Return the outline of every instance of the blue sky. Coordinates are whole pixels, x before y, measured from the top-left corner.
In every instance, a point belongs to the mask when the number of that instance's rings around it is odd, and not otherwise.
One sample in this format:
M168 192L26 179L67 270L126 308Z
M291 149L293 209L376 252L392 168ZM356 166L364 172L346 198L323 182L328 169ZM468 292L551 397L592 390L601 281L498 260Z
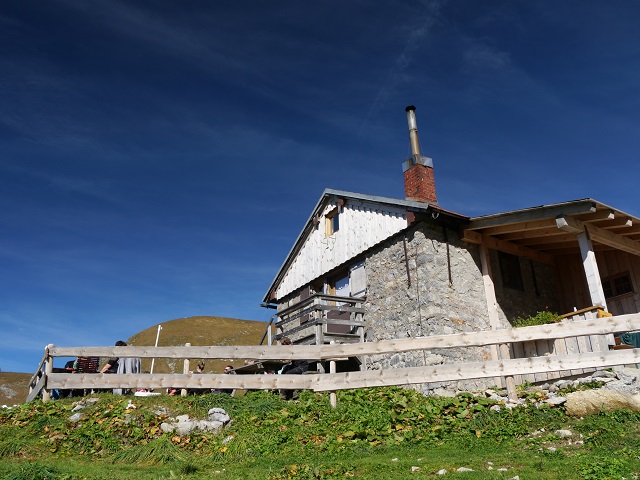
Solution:
M267 321L271 313L258 305L324 188L403 198L402 163L410 154L404 106L415 104L423 153L433 158L440 206L472 216L589 197L639 216L636 161L640 145L640 3L629 1L437 1L209 2L52 0L44 3L7 0L0 3L0 317L2 371L34 371L47 343L65 346L110 345L154 324L181 317L206 314Z

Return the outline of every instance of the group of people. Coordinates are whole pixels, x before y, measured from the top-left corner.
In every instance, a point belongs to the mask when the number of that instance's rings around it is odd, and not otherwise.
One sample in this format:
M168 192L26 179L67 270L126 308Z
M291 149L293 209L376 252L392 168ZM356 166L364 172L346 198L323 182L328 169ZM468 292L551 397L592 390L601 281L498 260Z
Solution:
M75 360L68 361L64 369L71 373L93 373L116 374L137 374L141 373L141 362L139 358L131 357L110 357L101 369L97 370L97 357L95 360L91 372L83 371L81 367L86 359L80 357ZM303 374L309 370L309 360L294 360L286 364L276 373L281 374ZM190 395L209 393L233 394L233 389L188 389ZM289 400L297 398L296 391L281 389L279 392L281 398ZM112 393L121 395L131 393L130 389L115 388ZM204 373L205 365L203 360L197 365L195 373L200 374ZM175 388L168 388L166 392L171 396L178 395L181 389ZM224 367L224 374L233 374L234 368L231 364ZM284 337L280 340L282 345L292 345L293 343L289 337ZM126 342L122 340L118 340L115 344L116 347L127 346ZM251 360L245 360L245 366L255 362Z

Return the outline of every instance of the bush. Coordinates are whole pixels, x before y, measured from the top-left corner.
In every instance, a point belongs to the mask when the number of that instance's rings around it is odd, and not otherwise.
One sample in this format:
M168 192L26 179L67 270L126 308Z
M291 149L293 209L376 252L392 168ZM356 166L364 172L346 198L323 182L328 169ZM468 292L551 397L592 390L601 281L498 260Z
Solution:
M560 315L556 313L547 310L543 310L545 311L538 312L533 316L523 317L519 317L514 320L513 325L515 327L521 327L541 325L554 323L558 323L561 319Z

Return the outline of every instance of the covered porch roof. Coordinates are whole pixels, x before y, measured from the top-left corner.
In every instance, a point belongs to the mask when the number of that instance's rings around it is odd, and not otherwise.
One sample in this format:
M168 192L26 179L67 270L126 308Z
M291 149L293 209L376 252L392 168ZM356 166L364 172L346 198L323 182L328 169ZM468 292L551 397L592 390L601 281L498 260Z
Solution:
M577 236L586 232L592 243L594 251L613 249L621 250L636 255L640 255L640 219L592 199L588 198L555 204L540 206L497 214L471 218L463 233L464 240L478 244L484 243L490 248L525 257L547 264L554 264L556 255L573 254L580 254L581 250Z

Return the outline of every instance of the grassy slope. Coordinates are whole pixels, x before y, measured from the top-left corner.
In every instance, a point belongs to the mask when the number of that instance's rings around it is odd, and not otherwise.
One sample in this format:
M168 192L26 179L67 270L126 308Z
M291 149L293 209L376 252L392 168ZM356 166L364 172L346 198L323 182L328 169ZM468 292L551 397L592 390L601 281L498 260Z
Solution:
M28 478L111 479L206 478L292 480L352 478L370 479L443 478L436 474L441 468L460 479L510 479L517 475L522 479L629 479L640 472L640 413L620 411L579 419L567 417L561 408L520 408L513 411L490 412L491 401L460 396L455 399L430 399L410 390L389 388L338 392L338 409L330 409L328 395L302 391L299 402L286 402L267 392L252 392L238 399L219 394L191 397L122 398L103 393L98 403L83 409L83 418L75 424L69 420L73 406L71 399L44 404L37 402L0 414L0 478L23 480ZM234 421L222 434L196 433L187 438L162 433L158 426L168 416L187 414L193 418L205 418L208 408L224 407ZM559 429L569 429L573 435L567 439L552 433ZM472 468L474 472L456 473L458 467ZM137 408L128 405L131 399Z

